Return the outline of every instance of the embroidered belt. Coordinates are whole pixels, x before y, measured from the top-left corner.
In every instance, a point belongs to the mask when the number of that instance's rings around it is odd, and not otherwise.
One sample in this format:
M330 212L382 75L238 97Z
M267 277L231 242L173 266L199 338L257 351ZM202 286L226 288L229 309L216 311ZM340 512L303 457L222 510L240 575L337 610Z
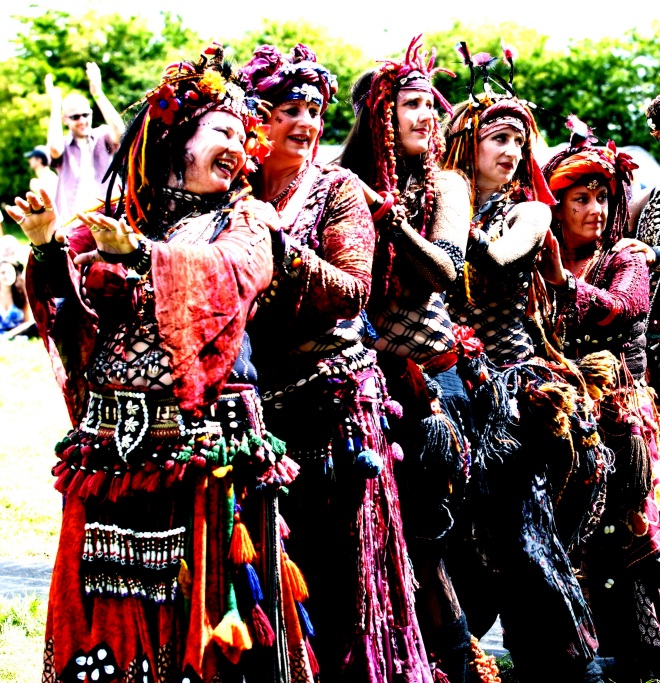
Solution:
M254 409L250 410L250 404L254 405L258 401L255 388L251 387L237 392L225 392L207 410L207 414L199 421L186 420L179 409L175 397L168 392L147 392L120 390L91 390L86 415L81 424L80 431L100 437L114 440L120 457L126 462L127 457L143 440L147 433L151 438L160 439L201 434L229 436L246 431L251 426L249 418Z

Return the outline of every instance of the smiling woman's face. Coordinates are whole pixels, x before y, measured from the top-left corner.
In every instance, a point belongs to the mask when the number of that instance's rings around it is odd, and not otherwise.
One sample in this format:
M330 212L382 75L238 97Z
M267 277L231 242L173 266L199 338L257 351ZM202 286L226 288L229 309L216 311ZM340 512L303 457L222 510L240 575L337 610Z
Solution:
M200 117L198 127L186 146L186 166L183 189L198 194L226 192L246 162L246 155L244 147L246 136L243 124L237 117L227 111L213 110Z
M397 95L395 109L398 125L397 135L400 146L407 157L424 154L428 151L434 120L434 102L433 97L429 92L413 90L402 90Z
M272 161L285 160L304 162L313 150L320 132L321 124L321 107L316 103L303 100L290 100L275 107L272 111L269 121L270 126L269 139L273 143L273 147L268 158Z

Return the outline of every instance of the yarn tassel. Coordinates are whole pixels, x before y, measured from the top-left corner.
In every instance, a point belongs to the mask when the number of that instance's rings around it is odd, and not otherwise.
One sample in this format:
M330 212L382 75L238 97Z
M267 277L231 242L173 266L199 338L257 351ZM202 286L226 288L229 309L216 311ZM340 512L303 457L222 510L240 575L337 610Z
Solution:
M320 668L316 657L311 646L310 642L307 637L305 640L305 645L307 652L310 668L315 680L320 674Z
M235 565L250 564L253 562L257 554L246 526L240 519L238 512L234 517L234 524L229 551L228 557Z
M244 564L248 583L252 597L255 603L263 600L264 598L258 575L252 564Z
M223 653L231 663L237 664L241 656L244 651L252 648L252 641L246 624L243 622L237 609L235 608L229 610L218 625L213 631L212 637L214 641L220 648Z
M256 603L251 612L252 627L255 639L260 646L267 647L271 647L275 641L275 633L267 616L259 604Z
M628 463L628 467L621 467L621 464L617 462L617 469L620 471L629 471L629 480L628 487L634 491L639 493L639 499L643 500L651 490L652 486L650 451L643 435L642 426L638 423L636 418L631 418L631 426L629 438L630 443Z
M297 565L289 558L288 554L283 553L282 558L283 571L287 576L294 600L301 602L307 599L309 596L308 588L301 572Z
M304 636L315 636L315 632L308 613L306 609L301 602L296 602L300 621Z
M269 432L265 432L264 436L265 440L269 443L273 451L277 456L282 456L286 454L287 448L286 443Z
M279 525L280 535L282 539L287 539L290 535L290 529L287 524L282 515L279 515Z

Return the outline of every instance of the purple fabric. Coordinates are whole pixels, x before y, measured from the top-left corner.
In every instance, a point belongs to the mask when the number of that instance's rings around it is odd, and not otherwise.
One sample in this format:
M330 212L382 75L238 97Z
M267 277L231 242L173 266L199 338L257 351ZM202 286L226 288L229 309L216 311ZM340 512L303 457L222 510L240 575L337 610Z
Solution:
M52 160L51 166L58 171L58 179L55 203L58 213L64 222L68 221L73 215L76 208L75 199L80 180L81 148L70 133L65 139L65 146L62 156ZM98 186L98 197L100 201L105 199L107 184L102 181L114 154L118 148L118 144L112 143L110 126L102 125L90 131L89 136L92 143L92 163L95 181Z

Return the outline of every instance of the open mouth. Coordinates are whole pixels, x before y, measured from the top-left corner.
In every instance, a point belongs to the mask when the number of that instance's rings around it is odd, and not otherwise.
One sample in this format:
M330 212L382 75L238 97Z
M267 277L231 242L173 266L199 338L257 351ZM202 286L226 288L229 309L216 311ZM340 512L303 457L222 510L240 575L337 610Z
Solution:
M225 158L217 158L214 162L214 166L231 177L236 167L236 162L232 160Z
M301 145L305 145L309 143L309 138L308 136L300 135L292 135L288 137L290 138L289 139L296 143Z

